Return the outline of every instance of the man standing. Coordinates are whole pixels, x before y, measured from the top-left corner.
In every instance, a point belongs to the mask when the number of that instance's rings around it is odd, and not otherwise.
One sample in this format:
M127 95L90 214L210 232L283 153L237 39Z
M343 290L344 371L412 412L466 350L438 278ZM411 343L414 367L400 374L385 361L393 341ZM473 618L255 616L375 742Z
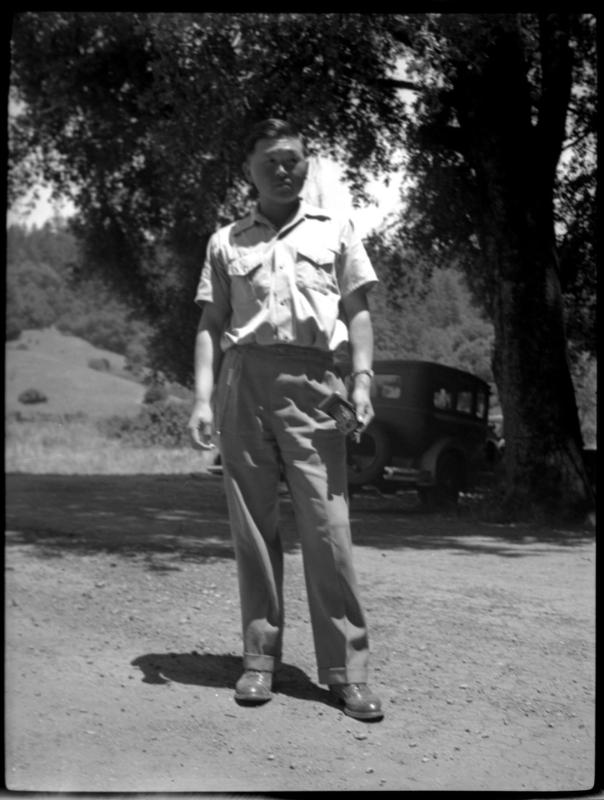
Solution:
M227 502L238 571L243 632L243 674L236 684L235 697L239 703L262 703L271 698L272 679L282 657L283 619L283 559L278 526L278 485L283 471L291 495L301 547L320 684L326 684L349 716L368 721L383 717L379 698L368 688L368 636L353 566L347 491L345 438L332 419L317 406L334 391L347 392L334 364L334 353L348 346L352 365L351 401L362 429L374 417L370 399L373 335L366 293L378 280L352 224L299 199L308 168L301 134L286 121L270 119L256 125L247 140L244 173L257 190L258 202L250 214L212 234L195 299L202 308L195 349L195 401L189 424L194 443L210 448L213 432L219 435Z

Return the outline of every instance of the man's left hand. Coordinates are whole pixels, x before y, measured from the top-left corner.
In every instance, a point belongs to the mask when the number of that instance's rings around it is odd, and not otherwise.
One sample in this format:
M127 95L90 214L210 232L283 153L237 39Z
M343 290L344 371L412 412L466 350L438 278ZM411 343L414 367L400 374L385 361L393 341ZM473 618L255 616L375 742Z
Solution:
M350 399L354 407L357 418L359 422L359 427L356 433L360 433L366 429L374 417L374 412L370 397L370 387L356 385L353 389Z

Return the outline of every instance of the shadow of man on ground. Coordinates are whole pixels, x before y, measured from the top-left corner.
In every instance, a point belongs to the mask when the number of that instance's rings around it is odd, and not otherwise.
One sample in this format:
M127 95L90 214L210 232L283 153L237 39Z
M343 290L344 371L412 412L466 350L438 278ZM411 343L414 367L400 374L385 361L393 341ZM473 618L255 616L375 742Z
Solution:
M161 685L173 682L211 687L233 688L243 669L241 657L224 654L199 654L194 651L190 653L152 653L139 656L130 663L139 668L143 674L142 682ZM273 691L296 698L324 703L331 706L335 705L330 693L313 683L304 671L290 664L282 663L275 675Z

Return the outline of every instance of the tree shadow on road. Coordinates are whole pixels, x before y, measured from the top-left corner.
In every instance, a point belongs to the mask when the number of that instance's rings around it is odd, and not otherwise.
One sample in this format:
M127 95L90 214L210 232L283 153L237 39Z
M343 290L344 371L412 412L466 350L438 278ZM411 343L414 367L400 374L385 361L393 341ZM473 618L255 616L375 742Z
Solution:
M17 474L6 477L6 540L8 545L34 544L38 556L52 558L70 554L110 553L124 557L142 558L148 570L177 570L182 562L204 562L234 558L223 488L221 479L207 475L115 475L82 476ZM410 549L423 550L448 549L470 555L484 553L513 557L535 555L545 552L547 548L574 547L594 539L594 529L565 526L538 526L488 523L463 508L445 513L425 513L416 501L404 495L381 496L373 491L354 495L351 501L352 536L355 544L384 551ZM291 501L287 494L281 494L281 530L284 552L291 554L300 550Z
M242 658L227 654L200 654L192 651L191 653L152 653L139 656L131 662L132 666L138 667L143 674L142 680L146 683L161 685L171 682L201 686L233 689L243 670ZM325 703L331 706L337 705L329 692L314 684L303 670L286 663L282 663L275 675L273 690L276 694L280 693L299 699Z

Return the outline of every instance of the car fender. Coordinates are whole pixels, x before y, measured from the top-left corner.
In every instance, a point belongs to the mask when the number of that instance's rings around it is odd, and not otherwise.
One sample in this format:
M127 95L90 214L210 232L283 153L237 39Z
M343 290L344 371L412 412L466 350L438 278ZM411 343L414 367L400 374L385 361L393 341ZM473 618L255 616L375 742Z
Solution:
M428 450L424 452L420 460L420 468L421 472L430 476L430 481L434 482L436 475L436 469L439 457L445 451L453 451L463 456L464 449L460 444L458 439L454 437L445 437L436 441Z

